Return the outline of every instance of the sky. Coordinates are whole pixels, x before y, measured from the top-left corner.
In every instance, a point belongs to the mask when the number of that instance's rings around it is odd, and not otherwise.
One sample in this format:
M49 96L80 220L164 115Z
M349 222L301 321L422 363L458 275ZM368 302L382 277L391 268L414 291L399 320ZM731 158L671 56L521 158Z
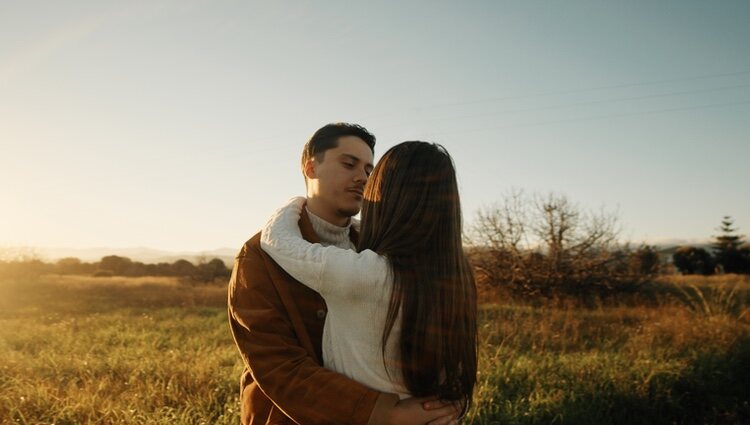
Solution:
M750 14L749 1L416 1L409 2L140 0L128 1L0 1L0 246L105 247L146 247L176 251L239 248L287 198L305 193L298 162L304 142L324 123L344 121L362 124L377 136L376 159L391 146L408 139L442 143L456 160L465 225L470 227L478 209L494 204L511 190L564 195L584 209L617 211L624 240L652 243L673 239L698 240L711 238L724 215L731 215L742 232L750 233Z

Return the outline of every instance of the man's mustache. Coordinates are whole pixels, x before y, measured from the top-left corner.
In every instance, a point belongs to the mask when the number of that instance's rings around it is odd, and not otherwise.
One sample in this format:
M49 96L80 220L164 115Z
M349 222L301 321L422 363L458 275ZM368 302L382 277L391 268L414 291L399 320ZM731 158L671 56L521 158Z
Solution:
M364 191L364 185L355 185L357 186L352 186L346 189L348 190L346 191L358 193L359 195L363 195Z

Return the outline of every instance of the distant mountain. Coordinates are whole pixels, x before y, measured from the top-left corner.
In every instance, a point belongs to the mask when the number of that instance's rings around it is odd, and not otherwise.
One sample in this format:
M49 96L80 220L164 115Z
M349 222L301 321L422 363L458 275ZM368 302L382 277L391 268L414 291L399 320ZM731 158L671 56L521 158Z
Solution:
M700 238L688 239L674 238L669 239L665 239L657 240L649 244L658 247L689 246L704 247L710 245L712 241L710 239Z
M652 244L660 254L671 257L672 254L676 251L678 247L685 246L690 246L698 248L702 248L711 251L711 241L706 239L669 239L658 241Z
M99 261L103 256L116 255L145 263L156 263L163 262L172 263L180 259L184 259L195 263L204 257L207 261L217 257L222 260L231 268L237 249L229 248L222 248L197 252L191 251L181 251L177 252L140 247L126 248L108 248L104 247L90 248L33 247L12 247L10 248L0 248L2 257L32 256L47 262L52 262L67 257L75 257L85 262L92 262Z

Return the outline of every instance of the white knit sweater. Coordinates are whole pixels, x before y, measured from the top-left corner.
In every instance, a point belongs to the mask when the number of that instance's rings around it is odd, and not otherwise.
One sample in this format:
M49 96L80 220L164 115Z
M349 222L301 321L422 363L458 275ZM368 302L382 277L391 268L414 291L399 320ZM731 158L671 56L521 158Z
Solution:
M341 227L330 223L319 217L313 213L306 207L306 211L312 226L319 239L319 243L324 246L328 246L332 245L344 249L354 250L356 248L350 237L350 228L359 229L359 222L352 218L347 226Z
M386 259L369 250L358 253L352 250L310 243L303 239L298 224L305 198L293 198L288 204L276 211L261 232L261 247L289 274L302 283L318 292L325 300L328 307L328 313L324 326L322 348L325 367L343 374L378 391L398 394L402 399L410 396L405 387L398 366L398 345L401 330L400 317L395 323L386 347L385 366L381 342L391 293L392 279L391 269Z

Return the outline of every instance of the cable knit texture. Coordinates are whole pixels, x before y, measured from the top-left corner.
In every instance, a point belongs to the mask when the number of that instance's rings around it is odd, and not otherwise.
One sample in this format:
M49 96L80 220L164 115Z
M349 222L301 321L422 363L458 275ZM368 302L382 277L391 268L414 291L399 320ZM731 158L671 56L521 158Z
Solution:
M396 321L385 351L385 365L381 347L381 341L393 282L390 267L386 259L369 249L359 253L332 245L312 244L303 239L298 224L305 198L293 198L288 204L276 211L263 229L261 235L261 247L286 271L297 280L321 294L329 309L324 326L322 346L325 367L343 374L378 391L398 394L402 399L409 396L397 367L398 348L396 343L399 339L401 330L400 320Z
M342 227L337 226L328 222L314 214L306 206L306 210L313 228L318 236L319 236L320 242L323 246L335 246L340 248L353 250L356 248L350 237L350 227L354 226L356 230L358 226L354 219L351 219L349 225Z

